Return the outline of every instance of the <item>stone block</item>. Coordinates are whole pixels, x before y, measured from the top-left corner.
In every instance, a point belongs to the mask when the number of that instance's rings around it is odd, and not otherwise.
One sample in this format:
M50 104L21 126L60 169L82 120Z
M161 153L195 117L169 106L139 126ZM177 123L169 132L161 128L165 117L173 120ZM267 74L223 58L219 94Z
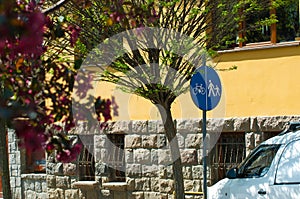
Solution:
M196 192L202 192L202 180L193 180L193 191Z
M16 186L16 178L15 177L11 177L10 180L10 184L12 188L15 188Z
M47 182L42 182L42 192L45 192L43 193L47 192Z
M161 148L166 147L167 143L167 139L165 135L163 134L158 134L157 139L157 148Z
M46 182L47 180L47 186L50 188L55 188L56 186L56 176L52 175L47 175Z
M95 135L94 138L94 144L95 148L105 148L105 144L108 139L106 135Z
M126 135L125 138L125 148L138 148L142 147L142 137L139 135L133 134L135 135Z
M50 158L48 158L46 165L46 171L48 175L54 175L55 174L54 169L54 168L56 164L54 163L52 163L48 161Z
M252 119L251 124L251 131L257 132L258 131L282 131L287 123L287 122L294 121L299 121L299 118L295 120L295 119L290 116L278 116L276 117L260 117L250 118Z
M155 120L149 120L148 123L148 132L146 133L151 134L156 134L157 132L157 121Z
M36 199L48 199L48 194L46 193L37 193L36 195Z
M149 177L158 177L158 167L159 169L158 165L142 165L142 176Z
M256 132L254 135L254 142L255 146L257 146L263 141L262 136L262 132Z
M150 189L150 178L137 178L139 179L135 179L135 190L145 191L149 191Z
M9 154L9 162L11 165L16 163L16 159L15 154Z
M150 181L150 190L154 192L159 192L160 190L159 178L151 178Z
M157 142L158 136L156 135L151 134L153 135L142 135L142 147L145 148L157 148Z
M172 179L173 179L173 166L171 165L167 166L166 165L166 170L167 178Z
M202 164L203 152L203 150L202 149L198 149L197 151L198 157L198 163L201 164Z
M181 134L195 132L199 132L201 131L200 120L201 119L192 119L188 120L184 119L180 120L181 119L177 120L176 121L177 125L176 129L177 127L177 132Z
M21 178L20 177L16 177L16 187L20 187L21 185Z
M184 180L184 187L185 191L193 191L193 180Z
M236 118L227 118L223 120L222 132L233 132L234 126L234 122Z
M22 197L22 188L21 187L17 187L15 190L14 195L16 199L21 199Z
M159 165L159 177L162 178L167 178L167 168L163 165Z
M165 193L173 193L174 191L174 182L173 180L165 179L160 179L160 192Z
M234 121L233 126L234 124L233 128L234 126L233 132L248 132L250 131L251 119L248 117L244 117L246 118L235 118Z
M197 150L195 149L183 149L182 151L181 149L181 154L182 164L185 165L194 165L198 163L197 158L198 160L197 155Z
M134 162L133 153L133 149L129 148L131 149L124 149L125 157L125 162L128 163L133 163Z
M24 196L25 194L25 198L31 198L35 199L36 197L36 192L31 190L27 190L27 192L26 190Z
M160 193L158 192L144 192L144 199L160 199L161 197L160 198Z
M65 190L65 199L79 199L79 193L78 189L67 189L69 190Z
M202 179L203 177L203 166L201 165L195 165L197 166L192 166L192 178L195 179Z
M65 197L63 189L48 189L48 198L51 199L65 199Z
M151 163L154 164L158 164L158 150L156 149L152 149L150 153L151 153Z
M117 121L112 123L113 125L111 126L110 133L117 133L124 134L128 134L132 132L133 124L132 126L132 121Z
M165 132L164 126L162 122L163 121L157 121L157 133L164 134Z
M186 179L192 179L192 170L190 166L183 166L182 170L183 172L183 178Z
M96 148L94 150L94 156L95 162L101 162L101 154L102 156L101 151L103 149Z
M18 170L14 169L11 169L11 176L13 177L17 177L18 175Z
M251 150L255 148L255 142L254 133L252 132L248 132L246 133L245 134L245 145L246 149Z
M64 175L69 176L73 176L77 175L77 168L76 164L72 163L67 163L63 164L63 171Z
M37 193L41 193L42 191L42 185L40 181L35 181L35 190Z
M126 164L126 176L131 177L137 177L141 176L142 171L141 169L141 165L139 164Z
M56 176L56 187L59 188L63 188L65 189L70 188L70 184L69 177L67 176Z
M112 150L109 149L100 149L100 162L107 162L109 158L110 151ZM98 157L98 154L97 155Z
M8 146L10 152L13 153L16 151L16 143L12 142L13 143L9 143Z
M226 125L225 119L221 118L210 118L212 119L208 119L207 122L206 129L208 133L210 133L215 132L213 133L219 132L223 132L224 127L225 129L225 123Z
M29 180L29 184L30 190L35 190L35 182L31 180L30 182Z
M199 134L189 134L186 136L185 143L186 148L201 148L202 146L202 134L198 133Z
M16 159L16 163L17 165L21 165L21 152L19 151L15 151Z
M139 121L135 120L137 121L132 121L132 132L135 133L141 133L146 134L148 130L148 122L146 121Z
M57 175L63 175L63 163L56 163L54 166L54 174Z
M151 164L151 161L150 150L146 149L137 149L135 150L134 151L134 161L135 163L144 164Z
M171 164L172 162L170 149L158 149L158 164L167 165Z

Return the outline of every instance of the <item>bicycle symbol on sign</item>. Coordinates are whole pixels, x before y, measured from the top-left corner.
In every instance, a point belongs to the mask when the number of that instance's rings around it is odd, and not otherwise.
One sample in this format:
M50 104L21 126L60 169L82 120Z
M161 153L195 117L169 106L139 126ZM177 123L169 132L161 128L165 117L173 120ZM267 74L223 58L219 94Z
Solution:
M206 90L201 83L199 86L197 82L196 85L193 89L194 90L192 90L194 95L200 94L204 95L206 92Z

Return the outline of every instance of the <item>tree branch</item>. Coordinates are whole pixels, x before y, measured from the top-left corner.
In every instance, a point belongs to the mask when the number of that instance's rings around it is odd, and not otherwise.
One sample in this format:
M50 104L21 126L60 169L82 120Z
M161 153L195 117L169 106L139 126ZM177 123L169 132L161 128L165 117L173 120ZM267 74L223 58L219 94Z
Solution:
M61 0L59 1L49 8L48 8L44 10L42 10L42 13L46 14L45 15L49 14L49 13L54 11L54 10L58 9L62 6L68 2L70 1L68 0Z

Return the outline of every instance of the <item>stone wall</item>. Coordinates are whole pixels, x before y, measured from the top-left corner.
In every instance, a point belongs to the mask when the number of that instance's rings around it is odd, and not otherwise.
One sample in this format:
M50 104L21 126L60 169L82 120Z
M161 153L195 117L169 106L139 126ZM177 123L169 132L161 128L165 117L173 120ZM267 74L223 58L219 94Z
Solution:
M47 160L47 175L43 174L21 174L21 153L16 144L16 139L12 132L9 137L10 165L12 181L11 182L15 198L48 198L63 199L67 198L82 199L93 198L116 199L120 198L139 199L173 198L174 186L169 146L169 144L164 134L163 124L159 121L121 121L119 122L111 122L105 132L93 132L94 136L94 143L93 152L95 156L95 181L79 181L78 168L78 163L57 163L51 155ZM249 152L262 141L264 132L279 132L284 128L288 121L299 121L299 117L280 117L231 118L225 119L208 119L207 128L208 135L207 140L208 149L213 147L220 133L235 132L245 132L245 146ZM201 129L202 123L200 119L193 119L191 120L176 120L176 127L178 132L177 137L182 159L185 190L189 192L201 192L203 181L201 161L202 157L202 138ZM125 171L126 178L125 182L110 182L109 169L110 164L107 160L107 154L111 153L111 149L106 134L125 134L125 144L124 148L126 168ZM79 127L77 133L80 134L86 133L84 127ZM200 196L187 196L187 198L200 198ZM210 179L210 173L207 178Z
M47 187L46 178L46 174L23 174L21 175L22 183L22 198L35 199L46 199L48 198Z
M10 181L13 197L14 195L14 199L20 199L22 198L22 194L21 175L21 170L23 166L22 164L24 164L24 161L21 161L22 156L21 155L21 151L19 147L18 146L18 141L16 136L13 130L9 129L8 132L8 145L9 161L10 177Z
M46 178L47 186L48 198L51 199L77 199L82 198L82 195L78 188L74 187L74 183L78 181L78 177L77 164L75 163L63 163L57 162L55 161L53 156L49 155L47 159L46 168Z
M106 132L107 134L114 133L125 134L125 145L124 149L126 166L126 179L127 185L126 189L128 198L143 198L147 199L164 198L172 198L174 190L174 184L172 170L172 162L170 154L170 149L161 123L156 121L134 121L130 122L124 122L112 123ZM199 130L199 120L191 120L187 121L183 121L178 125L186 125L187 129L178 133L177 137L182 158L185 186L186 191L193 191L197 192L201 191L202 182L202 169L200 165L202 142L202 136ZM108 147L106 135L95 135L96 165L96 173L100 176L107 176L100 179L104 186L103 188L109 190L109 184L115 184L112 182L108 183L109 179L107 169L102 168L106 166L111 166L107 163L106 155L112 149Z

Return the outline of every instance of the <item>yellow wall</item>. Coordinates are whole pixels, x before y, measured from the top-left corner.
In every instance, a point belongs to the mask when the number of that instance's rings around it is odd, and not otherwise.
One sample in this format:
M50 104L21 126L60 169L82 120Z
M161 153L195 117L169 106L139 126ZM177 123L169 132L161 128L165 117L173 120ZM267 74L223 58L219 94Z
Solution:
M262 116L293 115L300 115L300 46L294 46L292 47L283 47L255 50L239 51L221 54L215 59L217 69L225 69L235 65L239 68L235 70L229 71L218 71L223 85L223 95L221 101L215 110L208 112L208 117L218 118L227 117ZM131 94L126 94L117 89L111 84L101 82L97 84L95 92L103 97L108 97L115 96L118 107L119 116L114 118L116 120L143 120L148 119L152 120L160 119L159 115L155 107L151 103L144 99ZM202 114L193 103L188 92L178 98L173 107L173 113L176 118L201 118Z
M219 61L218 68L225 68L234 65L238 66L238 69L230 72L219 72L222 78L224 86L226 90L226 117L255 116L293 115L299 115L300 111L300 55L300 46L293 47L284 47L268 49L244 51L231 53L226 53L217 58L216 61Z

